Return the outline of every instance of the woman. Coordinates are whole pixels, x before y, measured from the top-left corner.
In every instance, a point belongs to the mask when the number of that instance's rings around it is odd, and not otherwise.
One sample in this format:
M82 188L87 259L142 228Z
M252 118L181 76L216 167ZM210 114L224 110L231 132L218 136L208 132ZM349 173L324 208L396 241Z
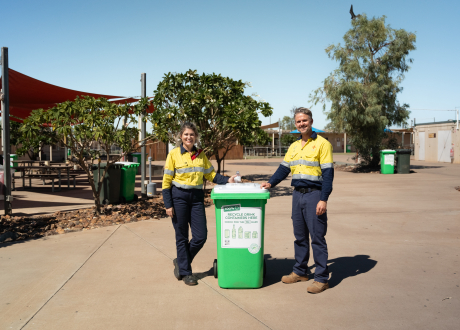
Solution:
M207 230L204 203L203 178L218 184L233 183L236 175L229 178L216 173L212 165L201 149L196 149L195 144L199 136L196 126L186 121L181 127L179 135L181 145L170 152L167 157L164 172L162 191L167 215L171 217L175 232L176 238L177 258L173 260L175 277L179 280L183 279L186 285L198 285L197 279L192 275L191 262L203 246L207 238ZM189 242L189 224L192 232L192 238Z

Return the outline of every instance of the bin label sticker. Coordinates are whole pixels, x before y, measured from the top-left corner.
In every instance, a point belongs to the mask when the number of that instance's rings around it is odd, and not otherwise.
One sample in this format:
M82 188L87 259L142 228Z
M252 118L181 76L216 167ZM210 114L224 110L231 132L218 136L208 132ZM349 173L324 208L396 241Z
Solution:
M239 204L234 204L232 205L226 205L221 207L221 248L247 248L251 253L255 254L260 250L261 244L261 207L243 207Z
M385 154L384 157L384 164L386 165L390 165L394 166L394 161L395 159L394 154Z

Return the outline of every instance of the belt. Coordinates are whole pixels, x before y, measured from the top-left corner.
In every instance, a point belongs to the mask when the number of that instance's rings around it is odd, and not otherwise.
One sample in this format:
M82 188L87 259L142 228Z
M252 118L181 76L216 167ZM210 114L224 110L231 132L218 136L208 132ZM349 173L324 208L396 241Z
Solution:
M310 188L296 187L295 190L298 191L303 194L312 192L313 191L321 190L321 188Z

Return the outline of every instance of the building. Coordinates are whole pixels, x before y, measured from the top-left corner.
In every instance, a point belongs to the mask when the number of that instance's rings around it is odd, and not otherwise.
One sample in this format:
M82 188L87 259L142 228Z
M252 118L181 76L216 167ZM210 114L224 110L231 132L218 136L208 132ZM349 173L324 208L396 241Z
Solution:
M459 125L458 121L448 120L449 121L416 124L414 127L414 155L416 160L423 160L429 162L447 162L460 163L460 140Z

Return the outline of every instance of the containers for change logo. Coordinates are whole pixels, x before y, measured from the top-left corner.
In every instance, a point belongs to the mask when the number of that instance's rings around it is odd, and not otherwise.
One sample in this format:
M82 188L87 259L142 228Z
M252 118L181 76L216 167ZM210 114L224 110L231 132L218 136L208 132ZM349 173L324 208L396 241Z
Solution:
M240 211L241 206L239 205L241 204L236 204L232 205L227 205L222 207L224 212Z

